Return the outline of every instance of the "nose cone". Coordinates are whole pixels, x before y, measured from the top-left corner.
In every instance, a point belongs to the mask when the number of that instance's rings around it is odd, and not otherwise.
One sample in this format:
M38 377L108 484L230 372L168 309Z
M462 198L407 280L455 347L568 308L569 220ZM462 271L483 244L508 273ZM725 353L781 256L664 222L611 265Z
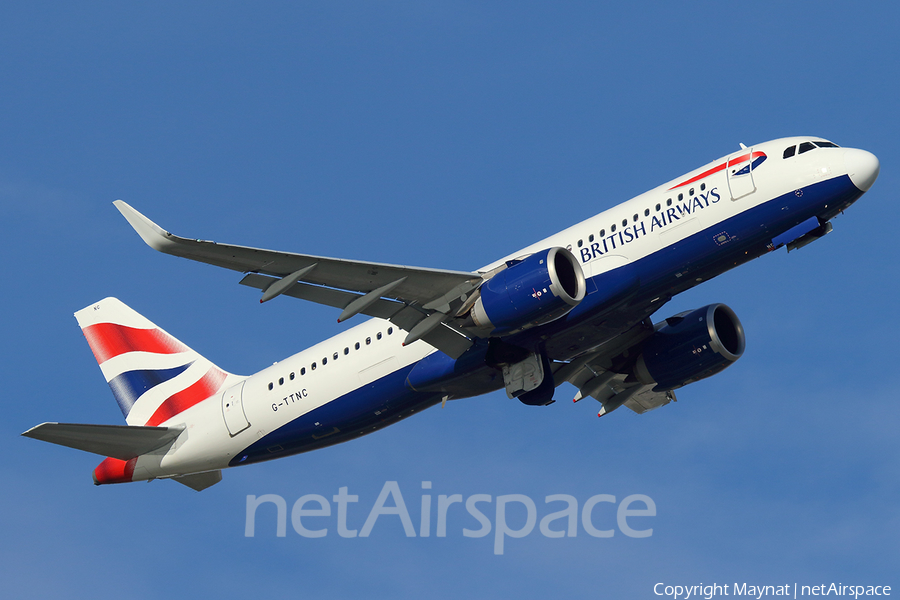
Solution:
M868 191L877 178L880 170L880 165L879 161L875 155L867 151L858 149L846 149L844 157L846 167L848 175L855 186L859 189L864 192Z

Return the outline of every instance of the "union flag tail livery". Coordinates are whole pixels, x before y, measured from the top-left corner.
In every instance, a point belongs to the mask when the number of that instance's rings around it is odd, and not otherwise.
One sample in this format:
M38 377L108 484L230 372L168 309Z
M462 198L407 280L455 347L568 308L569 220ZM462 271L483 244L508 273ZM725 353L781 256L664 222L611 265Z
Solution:
M224 371L115 298L107 298L74 314L126 420L129 425L157 426L179 415L187 409L222 390L229 378L236 377Z
M117 299L107 298L77 312L75 316L126 421L128 426L45 423L30 430L23 435L107 456L92 473L95 485L161 478L172 478L199 491L221 480L220 470L206 468L220 466L205 460L197 461L186 442L195 423L209 423L209 411L194 407L209 398L221 396L224 389L240 383L245 379L224 371ZM179 453L172 453L179 446L189 448Z
M128 425L43 424L22 435L107 456L94 472L95 484L170 478L199 491L221 480L221 469L287 456L354 439L382 428L436 404L499 390L529 406L553 405L556 387L565 381L576 387L575 402L589 397L601 403L598 416L606 416L623 406L639 414L670 404L682 387L722 371L739 359L745 348L744 330L735 312L719 302L659 320L655 313L675 295L746 262L782 247L796 251L832 232L832 219L845 211L873 186L881 167L875 155L811 136L779 139L740 149L475 271L428 269L258 249L174 236L120 199L113 204L152 249L243 273L239 284L262 291L261 303L283 295L336 307L339 322L363 313L371 319L246 378L223 371L119 301L109 297L75 314Z

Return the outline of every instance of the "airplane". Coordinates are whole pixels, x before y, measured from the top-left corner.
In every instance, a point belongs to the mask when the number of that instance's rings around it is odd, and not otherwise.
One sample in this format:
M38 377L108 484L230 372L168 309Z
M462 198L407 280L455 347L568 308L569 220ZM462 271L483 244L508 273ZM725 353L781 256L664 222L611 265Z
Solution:
M567 381L578 390L573 401L591 397L600 403L599 417L625 406L639 415L675 401L675 390L724 370L743 355L745 332L735 312L721 302L652 322L651 317L674 296L745 262L785 246L790 253L832 232L831 221L871 188L881 168L874 154L810 136L774 140L738 150L475 271L429 269L273 251L180 237L168 232L121 200L113 203L146 244L158 251L244 273L239 283L261 291L260 303L285 295L338 308L338 323L362 314L373 318L248 377L227 373L118 300L108 297L74 314L125 418L126 425L42 423L21 435L106 456L92 474L96 485L169 478L199 491L220 481L222 469L279 458L344 442L378 430L436 404L504 389L509 397L534 406L552 405L557 387Z

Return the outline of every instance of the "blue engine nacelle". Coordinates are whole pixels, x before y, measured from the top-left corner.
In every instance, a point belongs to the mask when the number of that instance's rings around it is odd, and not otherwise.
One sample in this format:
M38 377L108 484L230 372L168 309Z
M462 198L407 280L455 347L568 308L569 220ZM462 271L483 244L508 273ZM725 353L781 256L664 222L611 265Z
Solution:
M654 391L663 391L675 389L718 373L740 358L745 348L744 330L734 311L723 304L713 304L702 308L667 319L665 325L656 331L645 345L636 363L634 373L638 380L645 384L655 384Z
M581 302L586 292L585 278L581 266L571 252L561 247L556 247L537 252L499 272L480 287L480 296L472 308L471 316L476 326L492 329L494 334L508 334L553 321L565 315Z

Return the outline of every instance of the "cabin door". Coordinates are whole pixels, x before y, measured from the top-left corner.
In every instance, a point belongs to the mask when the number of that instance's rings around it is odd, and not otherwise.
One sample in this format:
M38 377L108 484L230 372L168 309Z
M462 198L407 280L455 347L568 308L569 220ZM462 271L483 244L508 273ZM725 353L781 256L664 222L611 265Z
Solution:
M730 156L727 160L726 169L726 173L729 190L732 200L737 200L747 196L756 191L755 179L752 148L746 148Z

